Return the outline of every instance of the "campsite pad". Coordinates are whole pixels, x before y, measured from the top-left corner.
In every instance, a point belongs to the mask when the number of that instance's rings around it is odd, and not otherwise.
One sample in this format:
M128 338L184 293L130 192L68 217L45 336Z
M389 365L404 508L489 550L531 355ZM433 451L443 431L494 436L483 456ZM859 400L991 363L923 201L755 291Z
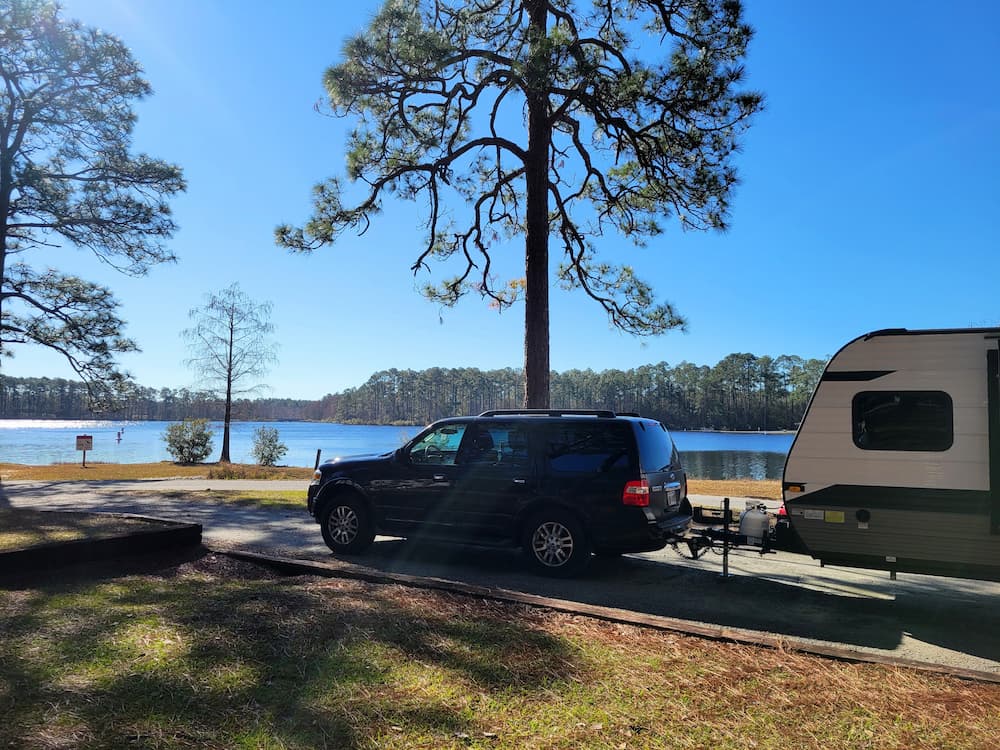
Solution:
M146 517L107 513L90 513L0 508L0 573L18 573L41 568L99 560L199 543L201 538L200 524L181 523Z
M41 545L91 539L100 539L124 535L140 530L148 530L156 521L140 518L106 514L80 513L57 511L41 511L18 509L0 509L0 554Z

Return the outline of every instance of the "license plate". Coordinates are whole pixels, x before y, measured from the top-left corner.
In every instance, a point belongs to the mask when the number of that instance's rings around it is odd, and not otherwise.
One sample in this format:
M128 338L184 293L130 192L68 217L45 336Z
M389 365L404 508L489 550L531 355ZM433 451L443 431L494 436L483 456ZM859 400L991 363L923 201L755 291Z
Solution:
M679 494L679 490L671 490L667 492L667 506L672 507L678 505L680 500Z

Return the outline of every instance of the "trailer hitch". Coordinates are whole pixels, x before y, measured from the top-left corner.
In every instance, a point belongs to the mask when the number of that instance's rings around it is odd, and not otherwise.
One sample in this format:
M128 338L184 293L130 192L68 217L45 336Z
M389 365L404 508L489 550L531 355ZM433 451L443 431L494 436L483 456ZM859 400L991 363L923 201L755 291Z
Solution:
M753 543L748 536L734 531L718 527L710 527L691 531L686 536L675 539L669 543L680 553L678 545L682 543L686 546L692 560L698 560L707 550L711 550L723 553L715 548L727 546L731 549L746 548L754 548L760 555L776 553L771 544L772 540L770 536L762 539L762 544Z
M684 539L688 548L692 560L697 560L707 550L711 548L714 544L712 539L705 536L697 535L699 536L689 536Z

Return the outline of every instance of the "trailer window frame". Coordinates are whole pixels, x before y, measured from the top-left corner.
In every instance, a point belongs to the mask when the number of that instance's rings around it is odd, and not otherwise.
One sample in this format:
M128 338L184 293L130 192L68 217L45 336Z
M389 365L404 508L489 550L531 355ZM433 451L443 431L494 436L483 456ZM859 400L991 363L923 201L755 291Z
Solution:
M952 397L947 392L926 390L897 390L862 391L855 394L852 400L852 436L855 446L862 450L871 451L939 452L950 450L954 442L954 409Z

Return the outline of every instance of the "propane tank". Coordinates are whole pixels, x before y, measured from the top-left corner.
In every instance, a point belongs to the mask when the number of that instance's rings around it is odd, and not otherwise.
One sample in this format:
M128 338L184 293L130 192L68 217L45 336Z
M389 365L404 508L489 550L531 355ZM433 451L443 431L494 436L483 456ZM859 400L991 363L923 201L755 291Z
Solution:
M745 537L747 545L762 546L770 531L770 519L765 506L757 505L748 508L741 514L739 524L739 534Z

